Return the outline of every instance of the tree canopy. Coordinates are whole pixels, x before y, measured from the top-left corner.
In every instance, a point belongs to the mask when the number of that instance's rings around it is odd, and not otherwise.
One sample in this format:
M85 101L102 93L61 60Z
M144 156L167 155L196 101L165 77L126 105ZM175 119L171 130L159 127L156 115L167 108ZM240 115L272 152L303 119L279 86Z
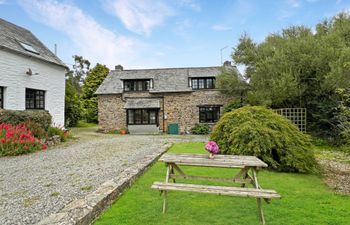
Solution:
M82 88L82 92L83 106L85 110L85 119L89 122L98 122L98 110L97 97L95 94L96 91L103 81L107 76L109 72L109 69L104 65L97 63L95 67L93 68L88 72Z
M326 136L333 136L338 134L339 129L339 103L340 99L337 90L341 89L348 93L350 85L350 16L345 13L341 13L330 19L317 24L315 30L302 26L292 26L282 30L281 32L268 35L262 43L255 43L247 34L242 35L237 46L232 54L232 58L235 63L246 66L245 76L250 82L245 90L248 103L252 105L265 105L273 108L290 107L305 107L308 111L308 121L312 132ZM232 94L236 87L229 85L223 85L229 83L224 75L218 77L218 86Z

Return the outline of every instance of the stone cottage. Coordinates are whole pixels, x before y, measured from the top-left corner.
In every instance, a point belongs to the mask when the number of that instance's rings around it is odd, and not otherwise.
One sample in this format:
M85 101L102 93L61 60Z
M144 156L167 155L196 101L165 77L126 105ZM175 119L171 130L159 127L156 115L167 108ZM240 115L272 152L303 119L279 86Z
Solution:
M65 74L68 68L57 56L53 53L37 38L28 30L11 23L0 18L0 109L19 110L48 110L53 119L53 124L57 126L64 126L65 83Z
M172 68L156 69L146 69L124 70L122 66L116 66L106 78L96 92L98 97L99 119L99 125L102 130L107 131L117 130L123 128L127 128L130 133L149 133L168 132L168 124L177 124L179 128L180 133L188 133L193 126L197 123L202 123L212 125L217 122L223 110L223 106L233 100L233 99L221 93L215 86L215 77L220 74L222 69L229 70L238 70L229 62L225 62L223 67Z

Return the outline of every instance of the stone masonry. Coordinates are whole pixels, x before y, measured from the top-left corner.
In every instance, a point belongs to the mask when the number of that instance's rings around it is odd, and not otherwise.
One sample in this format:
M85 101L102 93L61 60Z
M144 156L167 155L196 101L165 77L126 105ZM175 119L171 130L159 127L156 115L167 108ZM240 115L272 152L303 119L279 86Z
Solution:
M126 109L124 109L125 99L137 97L140 98L160 98L159 124L160 130L167 133L168 124L178 122L181 134L187 132L197 123L199 123L199 106L206 105L220 105L220 113L223 113L223 106L229 103L233 100L232 98L222 94L219 90L214 90L198 90L190 92L174 93L150 93L146 92L136 93L128 93L109 95L98 95L99 113L99 125L102 130L106 132L120 129L127 126L126 123ZM165 116L164 119L163 112Z

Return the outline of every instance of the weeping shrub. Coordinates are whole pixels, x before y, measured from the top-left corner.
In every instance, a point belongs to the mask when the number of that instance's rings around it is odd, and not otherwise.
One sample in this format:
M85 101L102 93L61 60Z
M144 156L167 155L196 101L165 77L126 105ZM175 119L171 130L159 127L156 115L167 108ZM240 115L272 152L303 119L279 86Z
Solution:
M287 119L275 113L271 110L258 106L247 106L225 113L216 124L212 133L210 139L217 142L221 150L221 154L248 155L255 155L261 159L274 169L281 171L291 172L312 173L317 172L318 168L312 149L311 139L306 135L299 131L298 128Z

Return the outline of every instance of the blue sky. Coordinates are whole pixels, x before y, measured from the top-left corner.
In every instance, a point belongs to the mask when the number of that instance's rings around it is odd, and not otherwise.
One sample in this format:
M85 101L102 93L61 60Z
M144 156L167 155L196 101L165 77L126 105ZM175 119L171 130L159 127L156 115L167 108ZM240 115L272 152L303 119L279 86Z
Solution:
M102 63L112 68L119 63L128 69L139 68L204 66L213 66L221 64L220 49L229 46L222 50L223 60L229 60L232 49L237 43L243 32L247 32L256 42L262 41L267 34L277 32L286 26L303 24L312 28L317 23L342 11L348 11L350 7L350 0L209 0L205 1L195 0L63 0L59 1L51 0L0 0L0 17L30 30L47 46L52 50L55 42L58 46L58 56L68 65L72 63L72 54L82 55L93 63Z

